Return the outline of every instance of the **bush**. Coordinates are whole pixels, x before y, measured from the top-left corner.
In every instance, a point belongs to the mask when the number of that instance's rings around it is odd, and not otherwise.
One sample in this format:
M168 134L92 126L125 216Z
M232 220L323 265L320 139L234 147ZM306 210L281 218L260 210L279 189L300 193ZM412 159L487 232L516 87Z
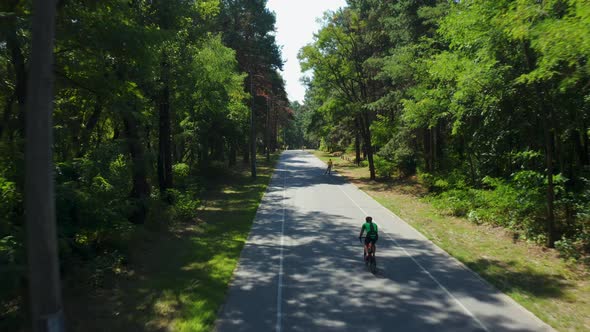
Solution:
M416 169L416 163L415 159L416 157L413 149L408 146L408 140L399 138L400 135L397 135L389 141L377 154L380 157L388 161L389 166L384 166L387 171L390 167L399 172L403 176L407 176L415 173ZM394 172L391 170L390 174Z
M580 258L583 251L583 240L575 240L564 237L562 239L555 242L555 247L563 258L577 260Z
M56 210L58 225L60 254L65 266L72 255L85 259L90 260L115 250L124 251L127 247L127 239L135 228L128 221L127 214L132 206L128 196L131 186L130 165L127 157L121 154L107 155L112 147L106 146L103 150L99 149L87 158L79 158L69 162L64 162L56 164ZM102 156L106 159L96 158Z
M19 244L14 236L8 235L0 238L0 262L3 266L17 263L18 252L22 249L20 244Z
M175 219L179 221L190 221L195 219L197 211L200 206L200 202L197 197L196 193L188 191L184 192L174 189L168 189L168 195L173 198L173 214Z
M474 208L474 203L472 199L473 197L469 191L463 190L451 190L444 192L439 195L432 198L432 202L434 206L438 209L455 216L466 216L470 210Z
M418 178L418 182L428 189L430 191L434 190L434 185L436 180L433 174L423 172L419 172L417 178Z
M435 195L431 199L435 207L455 216L467 216L468 220L477 224L488 223L508 228L520 232L524 238L537 242L543 241L545 236L543 182L542 175L536 172L525 171L514 174L512 181L489 177L485 177L482 182L486 189L468 188L460 175L451 175L446 179L439 178L423 172L419 177L423 183L440 193Z
M7 227L11 224L16 224L23 215L23 202L21 193L17 191L16 184L0 176L0 203L0 225L0 236L9 233L9 229L3 229L3 227Z
M435 190L440 191L444 191L450 189L450 183L447 181L441 178L436 178L432 186L433 186Z
M188 164L184 163L179 163L172 166L173 178L176 186L183 188L187 185L186 184L189 174L190 168Z
M377 155L374 157L375 170L378 176L382 177L387 178L391 177L395 170L395 165L391 162Z

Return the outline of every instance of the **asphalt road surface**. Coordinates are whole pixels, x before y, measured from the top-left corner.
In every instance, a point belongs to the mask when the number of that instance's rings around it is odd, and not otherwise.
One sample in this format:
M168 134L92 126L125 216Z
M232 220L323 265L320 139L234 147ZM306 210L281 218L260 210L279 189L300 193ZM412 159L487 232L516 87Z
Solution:
M248 240L243 250L223 307L214 328L219 332L252 331L473 331L553 331L550 327L461 264L374 200L338 175L323 175L326 165L311 154L303 151L285 151L282 156L258 211ZM379 226L380 236L377 246L377 273L372 275L362 261L362 246L358 239L358 233L366 215L371 215Z

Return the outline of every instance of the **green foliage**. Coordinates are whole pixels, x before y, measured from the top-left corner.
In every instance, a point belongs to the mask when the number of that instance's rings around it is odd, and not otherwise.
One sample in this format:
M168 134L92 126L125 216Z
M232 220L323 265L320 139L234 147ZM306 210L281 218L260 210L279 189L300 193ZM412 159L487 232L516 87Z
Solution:
M396 134L377 154L379 157L385 159L392 166L392 171L395 170L399 172L401 176L408 176L414 174L416 170L416 155L414 150L409 145L403 134Z
M449 190L442 193L438 196L433 201L434 206L443 211L446 211L451 214L455 216L466 216L470 211L475 204L474 199L475 201L476 196L472 195L474 193L464 190L455 189L453 190Z
M4 229L4 228L20 219L22 216L22 194L17 190L15 182L11 182L0 176L0 200L2 203L0 206L0 236L8 233L8 229Z
M62 255L73 253L78 255L85 259L92 259L105 251L110 251L114 249L113 244L117 247L125 246L124 241L111 241L113 237L118 237L124 234L123 230L129 231L128 227L132 227L127 220L127 212L130 206L128 201L120 199L116 187L99 174L85 182L77 181L70 181L59 183L56 187L56 200L57 216L60 229L60 237L69 247L61 246Z
M544 209L543 204L543 183L541 174L528 171L523 171L515 174L510 181L491 177L484 178L482 182L488 188L484 189L477 189L466 187L455 175L449 178L455 180L450 183L446 181L436 180L429 180L442 192L432 198L433 204L440 209L456 216L465 216L471 221L478 224L486 223L501 226L519 232L523 238L542 243L545 232L545 226L543 222Z
M420 171L419 173L418 171L417 178L419 183L430 191L434 191L434 185L436 180L434 175L430 173Z
M177 186L181 187L185 187L189 174L190 170L190 166L188 164L184 163L177 163L172 166L172 169L174 180L175 181Z
M130 191L129 175L130 171L128 161L123 155L113 155L111 160L102 159L100 163L96 163L92 160L87 158L78 158L71 162L61 162L56 165L57 170L56 201L58 221L71 224L83 223L87 225L103 225L111 222L125 219L125 211L128 207L126 201L120 199Z
M589 243L588 238L586 233L586 238L581 238L573 240L562 236L562 239L555 242L555 247L563 257L568 259L577 260L581 258L583 252L587 250L587 244Z
M381 115L378 115L376 120L371 124L371 129L373 141L374 145L378 147L383 147L382 149L389 143L392 138L394 132L390 129L395 125L387 118Z
M375 168L378 176L386 178L390 178L396 169L396 165L392 162L386 159L381 157L378 155L374 156Z
M0 262L5 266L9 266L14 264L17 262L17 258L18 252L21 246L14 236L8 235L0 238Z
M182 192L178 190L174 189L168 189L168 196L172 197L173 213L174 219L183 222L194 221L196 217L198 210L200 206L200 202L197 196L197 193L190 191Z
M512 229L529 240L550 245L563 237L573 243L588 220L590 183L586 182L590 160L588 156L590 114L588 104L590 93L590 3L581 0L563 1L416 1L404 0L388 2L370 0L350 2L346 9L324 15L324 24L313 43L302 48L299 56L303 70L313 70L305 103L313 109L311 125L307 127L308 134L321 138L323 149L338 149L341 142L352 143L358 124L358 115L370 112L371 145L376 151L375 165L379 176L411 175L417 168L419 181L437 196L438 206L455 215L464 216L477 223L491 223Z
M317 121L310 130L317 130L318 136L325 139L324 144L329 150L333 149L344 150L354 140L362 141L365 146L374 146L374 141L371 135L371 131L376 128L378 132L377 137L384 140L387 135L383 130L383 125L379 123L372 127L374 117L373 109L378 106L372 104L374 100L367 92L377 88L376 84L374 68L368 63L372 49L369 40L364 38L363 34L367 26L362 16L358 11L347 8L332 12L326 12L323 18L323 27L314 37L314 42L303 47L298 55L303 71L313 71L313 82L310 86L306 99L306 103L313 103L317 117L312 118ZM375 174L375 167L372 163L373 158L368 158L372 179ZM366 154L374 154L373 149L369 149Z

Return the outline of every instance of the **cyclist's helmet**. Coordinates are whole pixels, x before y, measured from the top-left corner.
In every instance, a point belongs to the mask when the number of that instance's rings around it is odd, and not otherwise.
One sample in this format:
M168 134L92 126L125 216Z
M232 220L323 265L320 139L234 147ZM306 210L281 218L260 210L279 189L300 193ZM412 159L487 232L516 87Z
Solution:
M366 218L366 222L367 222L371 223L372 221L372 217L371 216L367 216Z

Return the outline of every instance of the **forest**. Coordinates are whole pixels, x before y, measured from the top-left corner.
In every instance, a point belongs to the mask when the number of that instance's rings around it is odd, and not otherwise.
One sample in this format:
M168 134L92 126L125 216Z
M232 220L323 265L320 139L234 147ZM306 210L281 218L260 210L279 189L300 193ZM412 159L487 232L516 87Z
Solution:
M193 220L208 175L234 168L239 163L252 164L252 177L256 176L256 152L270 154L283 145L284 132L292 116L280 71L283 61L275 37L275 16L266 7L266 1L226 0L185 1L181 0L105 0L57 0L54 48L53 172L55 183L55 204L61 272L67 276L72 266L82 262L111 267L122 260L129 239L148 226L167 220ZM24 197L25 183L25 107L31 55L32 1L9 0L0 2L0 224L1 308L4 315L18 309L26 291L26 262Z
M436 0L360 1L350 0L347 7L324 15L322 28L299 54L302 69L308 73L306 99L297 121L308 141L325 151L350 153L356 162L370 168L370 179L415 177L427 188L435 205L453 215L466 217L474 223L501 226L513 231L515 238L558 249L566 258L576 259L587 258L590 248L590 4L585 0L447 1Z

